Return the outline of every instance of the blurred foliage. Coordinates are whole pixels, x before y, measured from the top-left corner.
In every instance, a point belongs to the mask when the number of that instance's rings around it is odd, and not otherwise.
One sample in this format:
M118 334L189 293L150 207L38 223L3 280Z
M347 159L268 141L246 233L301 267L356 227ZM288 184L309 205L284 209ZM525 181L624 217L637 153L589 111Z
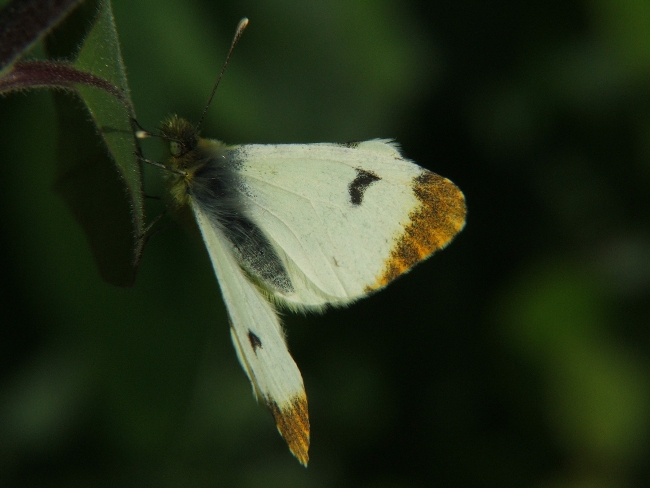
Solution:
M82 231L53 189L58 129L50 94L41 90L0 99L3 175L0 181L0 486L293 486L416 487L529 486L547 488L650 486L650 214L650 3L639 0L532 1L432 1L322 2L115 0L113 7L134 104L141 124L152 129L169 112L197 119L221 64L237 21L244 15L252 21L236 51L205 123L204 134L231 142L321 142L396 137L408 157L456 182L468 198L468 226L451 246L384 291L345 310L333 310L321 316L285 316L291 350L305 377L313 428L310 466L306 471L290 456L266 409L255 404L231 346L226 317L207 255L199 238L176 224L148 241L134 288L120 290L101 281ZM145 192L161 195L160 174L145 167ZM147 140L146 154L159 161L164 154L159 143ZM163 207L152 201L147 210L154 217Z

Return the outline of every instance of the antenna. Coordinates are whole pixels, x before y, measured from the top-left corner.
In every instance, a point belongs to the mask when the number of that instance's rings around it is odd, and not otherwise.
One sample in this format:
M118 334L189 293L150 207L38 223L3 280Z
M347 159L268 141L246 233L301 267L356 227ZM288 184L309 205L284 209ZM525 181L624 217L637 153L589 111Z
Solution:
M242 35L249 22L248 18L242 18L239 23L236 29L234 37L227 55L224 64L212 90L211 94L207 102L202 114L196 127L197 133L201 126L204 118L206 114L208 108L214 96L219 83L224 73L227 66L232 53L235 47Z

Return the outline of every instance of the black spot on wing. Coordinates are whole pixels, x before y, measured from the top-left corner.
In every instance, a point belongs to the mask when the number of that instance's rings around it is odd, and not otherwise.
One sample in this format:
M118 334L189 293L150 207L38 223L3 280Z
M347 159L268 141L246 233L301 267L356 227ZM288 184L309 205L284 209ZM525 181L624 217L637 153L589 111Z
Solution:
M367 188L373 183L380 180L381 178L371 172L358 168L356 168L357 176L350 184L348 188L351 203L357 206L362 204L364 194Z
M262 348L262 343L259 337L249 329L248 335L249 341L254 352L256 353L256 352L258 348Z
M258 278L270 288L286 295L295 292L287 271L278 255L263 231L247 216L242 198L245 196L238 192L239 184L234 168L236 164L231 157L207 157L205 164L198 169L191 178L189 190L196 204L209 216L211 223L221 229L232 245L233 250L241 266L254 277Z
M346 148L355 149L359 146L360 142L356 141L349 141L351 142L342 143L341 146Z

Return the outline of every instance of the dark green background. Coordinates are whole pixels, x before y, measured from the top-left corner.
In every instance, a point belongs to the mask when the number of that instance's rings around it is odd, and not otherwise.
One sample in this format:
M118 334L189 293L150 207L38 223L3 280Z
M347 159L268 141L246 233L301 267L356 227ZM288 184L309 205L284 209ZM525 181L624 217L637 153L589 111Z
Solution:
M291 350L302 371L309 396L312 427L311 462L306 471L290 456L267 411L256 404L231 346L224 307L202 241L176 224L148 242L134 288L121 290L101 282L84 236L53 187L57 126L48 92L14 94L0 100L0 232L0 486L14 486L475 487L641 487L650 485L650 4L646 0L522 1L236 1L115 0L113 7L139 123L152 128L170 112L197 120L223 60L237 21L245 15L252 21L234 55L206 121L203 134L232 143L325 142L395 137L412 160L453 180L465 192L469 210L467 227L451 246L384 291L345 310L307 316L285 315ZM146 193L162 192L156 168L146 168ZM148 140L144 150L154 159L164 157L158 142Z

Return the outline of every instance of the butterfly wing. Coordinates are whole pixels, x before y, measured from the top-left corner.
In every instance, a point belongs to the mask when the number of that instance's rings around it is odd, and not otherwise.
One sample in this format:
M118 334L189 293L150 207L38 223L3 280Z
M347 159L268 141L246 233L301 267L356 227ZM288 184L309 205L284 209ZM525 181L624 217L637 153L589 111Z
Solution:
M230 242L219 227L199 205L193 204L193 210L214 268L231 321L231 335L240 362L251 382L255 395L267 404L274 416L279 431L288 444L291 451L304 466L308 463L309 425L306 396L301 375L287 348L281 324L274 308L250 279L241 269Z
M276 145L247 145L229 148L216 141L201 140L192 155L201 165L187 180L193 209L214 267L231 320L231 335L240 361L253 386L254 394L265 401L274 415L278 429L299 461L306 465L308 459L309 427L306 398L301 375L287 348L282 328L270 299L296 309L320 309L328 304L344 305L381 288L416 264L447 244L464 226L466 209L463 195L453 183L403 158L391 141L377 140L351 144Z
M269 291L276 300L293 308L321 308L327 304L344 305L381 288L416 264L447 244L464 226L466 210L463 194L451 181L426 170L402 157L395 143L385 140L374 140L359 143L343 144L278 145L245 145L232 149L231 157L238 176L238 189L245 201L247 214L262 230L283 262L294 289L290 293L269 285Z

